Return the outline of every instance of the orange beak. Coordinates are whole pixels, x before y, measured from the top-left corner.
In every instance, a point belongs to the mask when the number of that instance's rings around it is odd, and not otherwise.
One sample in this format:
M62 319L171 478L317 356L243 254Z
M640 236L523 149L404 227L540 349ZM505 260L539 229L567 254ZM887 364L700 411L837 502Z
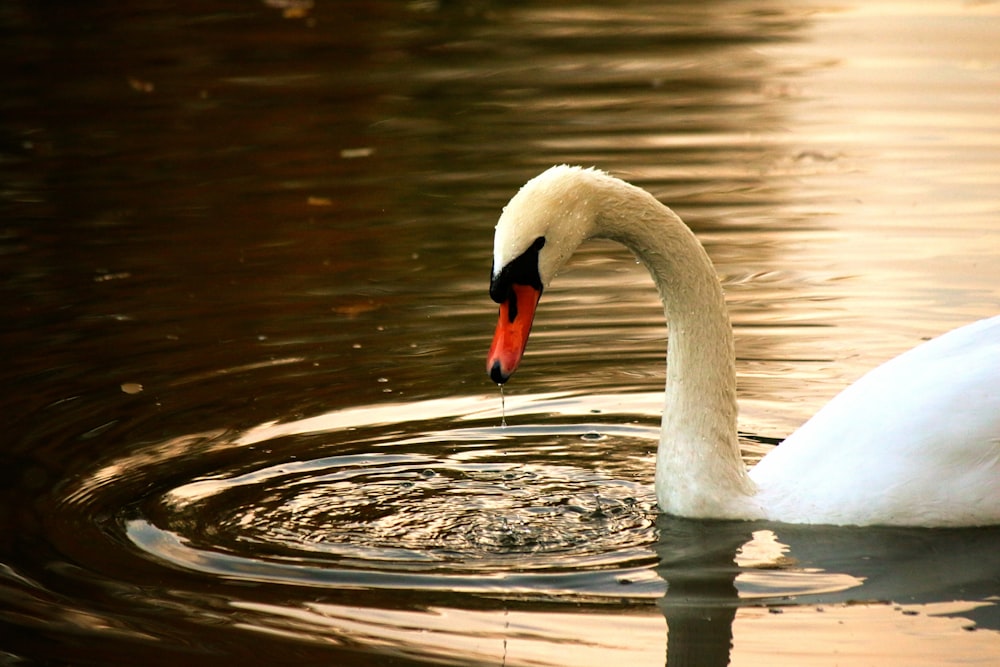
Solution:
M517 368L524 353L537 305L542 291L529 285L513 284L508 298L500 304L498 323L487 360L487 372L496 384L504 384Z

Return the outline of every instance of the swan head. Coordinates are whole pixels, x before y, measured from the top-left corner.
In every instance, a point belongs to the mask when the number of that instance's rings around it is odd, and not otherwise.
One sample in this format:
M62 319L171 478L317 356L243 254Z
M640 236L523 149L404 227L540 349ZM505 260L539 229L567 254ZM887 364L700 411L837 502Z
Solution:
M505 207L496 226L494 241L494 255L490 289L490 297L500 305L499 320L487 361L487 372L498 385L506 382L516 369L524 352L536 308L542 292L582 242L595 234L598 199L596 189L597 182L610 177L598 170L556 165L527 182Z

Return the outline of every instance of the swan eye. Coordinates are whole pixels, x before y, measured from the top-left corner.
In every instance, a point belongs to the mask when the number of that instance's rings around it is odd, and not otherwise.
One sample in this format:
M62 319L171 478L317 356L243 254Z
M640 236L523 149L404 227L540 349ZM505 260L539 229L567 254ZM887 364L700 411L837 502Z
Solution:
M498 275L491 275L490 295L492 300L497 303L502 303L508 299L514 284L531 286L541 292L542 286L538 265L538 255L546 241L544 236L539 236L526 251L503 267Z

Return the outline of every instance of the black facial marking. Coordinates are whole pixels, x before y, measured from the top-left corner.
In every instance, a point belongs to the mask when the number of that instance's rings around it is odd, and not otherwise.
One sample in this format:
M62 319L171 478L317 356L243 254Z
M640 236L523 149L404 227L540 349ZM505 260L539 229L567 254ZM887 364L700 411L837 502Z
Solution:
M506 300L510 301L511 322L516 312L516 299L512 290L512 284L528 285L542 291L542 285L538 268L538 253L545 243L545 237L539 236L526 251L503 267L499 275L494 277L491 272L490 296L494 302L501 303Z

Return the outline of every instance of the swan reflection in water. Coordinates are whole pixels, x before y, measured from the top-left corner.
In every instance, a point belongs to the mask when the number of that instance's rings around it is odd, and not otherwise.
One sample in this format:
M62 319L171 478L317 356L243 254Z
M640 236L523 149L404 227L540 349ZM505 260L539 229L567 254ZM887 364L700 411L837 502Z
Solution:
M943 615L960 618L964 628L1000 631L1000 559L1000 528L969 529L865 528L808 526L722 521L695 521L661 515L658 520L659 539L655 548L660 561L656 569L669 588L658 603L667 623L666 664L670 667L694 665L729 665L732 650L741 651L739 642L733 643L733 626L739 608L764 607L779 612L792 606L823 610L823 606L862 603L878 604L883 614L922 614L943 602L953 609ZM815 653L815 638L807 634L787 637L788 652ZM767 552L755 555L746 552L762 548ZM927 605L905 610L898 605ZM892 636L879 639L892 643Z

